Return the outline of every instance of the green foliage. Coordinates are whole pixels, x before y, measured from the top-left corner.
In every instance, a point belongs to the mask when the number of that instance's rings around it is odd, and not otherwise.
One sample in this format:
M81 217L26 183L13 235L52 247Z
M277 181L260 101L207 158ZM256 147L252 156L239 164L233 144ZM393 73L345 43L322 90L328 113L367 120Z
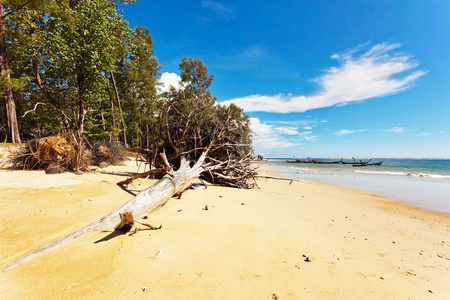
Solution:
M209 89L215 76L208 74L208 70L201 60L184 57L180 65L181 76L185 89L179 90L172 88L170 92L165 94L159 104L159 118L155 118L151 127L155 129L153 135L153 148L166 153L170 159L175 159L184 154L192 159L197 159L204 150L214 144L209 153L209 157L219 160L236 159L251 153L251 133L249 119L242 109L234 105L228 107L216 104L216 98L212 96Z
M23 9L9 15L6 19L8 53L10 57L12 73L18 75L10 80L18 87L14 89L20 113L32 109L37 102L48 103L47 109L55 108L53 115L58 114L61 120L68 117L69 125L75 129L85 129L87 135L99 135L99 128L112 132L118 131L110 125L105 129L105 116L109 125L111 117L110 96L107 90L106 74L117 69L118 61L127 56L126 52L129 41L134 34L123 19L117 7L117 3L126 4L134 1L85 0L71 1L32 1ZM55 98L50 99L37 84L36 69L43 85ZM6 9L13 12L21 5L21 1L9 1ZM30 120L31 114L25 119L19 119L20 123L28 122L35 123L39 121L46 123L50 120L40 119ZM102 119L100 111L107 112ZM83 128L86 119L87 129ZM157 73L148 75L156 77ZM142 28L141 33L147 30ZM28 80L28 85L23 84Z
M127 22L123 20L118 5L135 2L123 0L56 0L32 1L23 6L25 2L18 0L2 1L7 13L5 18L7 51L10 62L11 79L8 83L5 78L0 78L0 84L9 84L13 88L21 134L26 139L56 134L65 128L82 130L89 139L121 139L123 130L130 146L150 147L178 154L186 152L193 158L201 152L192 149L207 147L220 132L226 130L225 142L241 146L226 150L237 157L251 152L251 133L248 116L238 107L234 105L227 107L216 104L216 99L209 90L214 78L200 59L183 57L179 66L184 89L180 90L173 89L164 95L158 95L157 89L160 66L154 54L152 37L148 29L143 27L130 28ZM0 108L0 118L5 114ZM115 92L114 83L117 88L118 98ZM0 123L0 136L3 129ZM124 126L120 123L123 117Z
M120 88L120 94L128 138L131 146L147 146L144 140L147 141L147 125L156 110L157 101L158 97L156 87L160 67L158 62L154 55L152 38L147 28L140 27L136 27L131 33L130 37L126 46L126 56L121 58L121 62L118 66L118 72L114 75Z

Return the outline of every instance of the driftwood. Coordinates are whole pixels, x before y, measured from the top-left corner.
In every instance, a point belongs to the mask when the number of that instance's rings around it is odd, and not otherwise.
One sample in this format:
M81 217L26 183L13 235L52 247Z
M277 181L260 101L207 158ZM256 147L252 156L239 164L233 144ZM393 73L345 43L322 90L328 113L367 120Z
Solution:
M170 171L159 181L147 188L143 190L136 196L121 207L109 213L103 217L80 229L48 244L22 257L7 267L6 269L10 269L30 258L49 252L86 234L99 230L106 230L120 227L121 221L120 214L131 213L133 218L142 218L162 206L174 195L181 192L190 186L199 176L205 169L203 165L206 155L205 151L195 164L191 168L189 162L182 157L179 169L176 171ZM163 154L163 161L167 161Z
M160 169L155 169L144 172L126 179L117 183L117 185L128 185L132 182L137 179L146 177L150 175L159 174L161 174L168 171L170 169L168 168L158 168Z
M123 232L127 232L131 231L131 230L135 224L136 223L143 225L151 229L152 230L157 230L162 228L162 224L158 226L153 226L147 223L144 223L134 219L132 213L126 212L122 214L119 213L120 218L121 222L120 223L117 227L116 229ZM139 228L135 228L135 232L137 232Z
M119 213L120 221L121 221L119 225L118 225L116 229L123 232L129 232L132 228L134 225L134 218L132 214L133 213L128 212L122 213L124 214Z

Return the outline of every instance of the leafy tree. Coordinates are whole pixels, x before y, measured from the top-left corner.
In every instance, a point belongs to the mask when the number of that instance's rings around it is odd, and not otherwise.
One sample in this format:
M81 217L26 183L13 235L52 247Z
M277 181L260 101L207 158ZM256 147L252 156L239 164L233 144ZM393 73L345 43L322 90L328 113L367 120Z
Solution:
M154 156L155 160L158 153L164 151L172 163L177 164L177 160L182 156L186 156L192 159L197 159L208 148L210 160L224 160L241 158L249 154L251 150L251 133L248 116L244 114L243 110L234 105L227 107L216 104L216 98L212 96L209 89L215 76L208 74L208 69L199 58L194 59L185 57L180 64L181 77L184 89L178 90L172 88L170 92L164 95L159 104L159 116L152 125L154 135L152 136Z
M140 27L136 27L131 34L127 44L126 57L123 57L119 67L120 72L116 75L121 92L121 98L123 105L123 111L128 135L131 139L131 145L143 147L148 145L148 133L149 129L148 124L149 120L154 117L152 112L156 111L156 102L158 97L156 89L160 66L154 55L152 38L147 28Z
M60 117L65 128L77 130L81 135L85 130L85 119L88 114L88 124L93 125L104 110L104 102L108 100L105 74L115 69L118 58L118 51L126 41L130 32L117 7L117 1L100 0L94 1L83 0L73 1L50 1L44 6L35 7L14 16L10 22L10 31L17 42L11 45L11 52L21 53L17 65L23 64L20 70L31 77L30 93L40 92L44 97L43 102L47 107L55 110ZM28 107L33 106L29 99L23 99ZM119 1L123 3L132 1Z

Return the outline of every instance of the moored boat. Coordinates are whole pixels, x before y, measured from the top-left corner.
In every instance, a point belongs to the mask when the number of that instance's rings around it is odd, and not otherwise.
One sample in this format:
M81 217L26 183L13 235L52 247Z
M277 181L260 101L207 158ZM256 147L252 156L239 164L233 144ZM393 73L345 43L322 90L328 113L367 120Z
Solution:
M377 162L367 163L367 165L382 165L383 161L379 161Z
M353 164L351 165L358 164L367 164L372 160L370 159L366 161L353 159L353 161L346 161L342 160L341 163L344 164Z

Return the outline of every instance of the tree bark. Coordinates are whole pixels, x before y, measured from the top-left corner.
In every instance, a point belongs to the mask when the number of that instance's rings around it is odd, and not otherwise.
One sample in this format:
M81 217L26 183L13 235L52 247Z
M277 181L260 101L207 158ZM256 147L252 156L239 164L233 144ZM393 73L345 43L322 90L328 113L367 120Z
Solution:
M110 90L110 85L109 76L106 72L107 88L108 93L110 100L111 109L112 125L113 129L115 129L116 128L114 108L114 103ZM112 139L112 137L110 133L110 142Z
M143 190L136 196L121 207L109 213L103 217L80 229L48 244L22 257L7 267L6 269L10 269L30 258L49 252L59 247L88 233L99 230L106 230L120 226L121 222L120 214L130 213L137 219L142 218L152 212L164 205L171 197L183 191L190 186L204 170L203 163L207 153L205 151L192 168L188 162L183 158L179 169L166 175L160 180L151 186Z
M69 123L70 118L66 114L63 108L62 109L62 104L60 100L54 95L48 87L44 85L41 79L40 74L38 68L38 59L36 53L31 55L32 61L33 71L32 75L34 76L34 82L36 83L43 94L49 101L51 106L59 113L63 125L66 129L70 129L71 127Z
M2 77L6 79L7 83L3 87L7 126L7 142L15 143L19 143L21 142L19 134L17 118L16 113L16 108L10 84L10 80L9 67L6 50L5 30L3 21L4 17L4 10L2 4L0 0L0 73Z
M123 131L123 138L124 146L127 147L126 133L126 129L123 117L123 115L121 107L119 95L113 72L110 72L111 77L114 89L116 96L118 107L122 125Z

